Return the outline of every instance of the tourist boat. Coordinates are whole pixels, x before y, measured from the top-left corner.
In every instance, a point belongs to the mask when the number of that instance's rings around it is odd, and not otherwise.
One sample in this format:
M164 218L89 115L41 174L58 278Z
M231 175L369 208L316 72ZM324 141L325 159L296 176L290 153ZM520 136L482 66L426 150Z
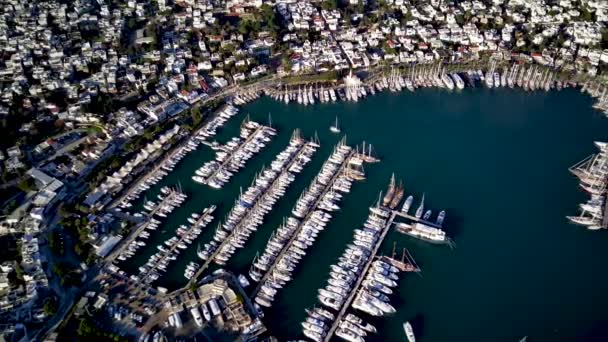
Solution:
M395 177L393 173L392 175L389 184L388 190L382 201L382 205L386 207L390 204L395 193L396 188Z
M404 324L403 322L403 328L408 342L414 342L416 341L412 326L409 322L405 322Z
M396 223L396 230L401 233L412 236L420 239L426 241L433 243L448 243L449 241L446 236L445 232L440 229L428 226L424 224L420 223L409 224L401 223Z
M338 119L337 116L334 125L330 126L330 131L333 133L337 134L341 132L338 125Z

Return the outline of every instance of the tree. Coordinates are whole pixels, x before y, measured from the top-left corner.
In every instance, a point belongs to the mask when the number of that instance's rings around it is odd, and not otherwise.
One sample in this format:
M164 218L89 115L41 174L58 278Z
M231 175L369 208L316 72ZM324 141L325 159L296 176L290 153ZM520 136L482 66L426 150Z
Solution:
M49 297L45 302L43 309L44 313L48 316L54 315L56 312L58 308L57 307L57 303L54 297Z
M263 4L260 8L260 13L262 18L263 26L264 28L273 32L277 32L278 26L276 22L276 18L275 13L273 9L270 5L266 4Z
M333 10L337 8L338 2L337 0L327 0L321 3L321 8L327 10Z
M27 178L23 180L18 183L18 188L23 191L26 192L34 191L36 188L35 183L33 179L28 177L29 178Z

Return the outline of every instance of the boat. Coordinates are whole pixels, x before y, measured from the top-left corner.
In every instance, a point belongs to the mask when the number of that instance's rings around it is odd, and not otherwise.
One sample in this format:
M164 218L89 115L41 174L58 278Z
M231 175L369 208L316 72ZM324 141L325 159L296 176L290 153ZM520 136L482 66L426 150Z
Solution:
M423 193L422 199L420 205L417 210L415 216L418 220L421 217L424 211L424 204L425 194Z
M404 324L403 322L403 328L408 342L414 342L416 341L412 326L411 325L409 322L405 322Z
M427 210L424 215L423 218L424 221L428 221L430 218L432 214L432 210Z
M440 229L434 227L428 226L419 222L417 222L411 225L404 223L396 223L396 230L401 233L426 241L439 244L450 243L444 231Z
M383 199L382 204L384 207L388 206L391 202L395 193L396 187L395 178L394 174L392 174L387 192Z
M400 182L391 201L389 205L389 208L394 209L400 202L401 201L404 194L404 188L402 182Z
M445 214L446 214L444 210L442 210L438 215L436 222L436 223L438 226L442 226L445 218Z
M413 201L413 196L411 195L409 196L408 196L401 210L404 214L407 214L410 208Z
M338 119L337 116L334 125L330 126L330 131L333 133L337 134L341 132L338 125Z

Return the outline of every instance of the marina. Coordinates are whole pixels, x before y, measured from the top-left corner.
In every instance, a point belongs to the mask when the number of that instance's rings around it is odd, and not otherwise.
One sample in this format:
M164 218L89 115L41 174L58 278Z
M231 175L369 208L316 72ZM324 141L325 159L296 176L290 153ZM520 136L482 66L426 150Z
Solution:
M441 64L426 64L409 66L404 68L392 68L388 71L384 70L373 75L363 80L351 72L344 77L343 84L327 83L291 86L282 86L266 91L270 98L288 104L292 101L305 106L314 105L316 101L323 103L330 103L338 100L356 102L370 95L374 95L385 90L392 92L408 91L412 92L424 88L439 88L451 91L460 91L467 87L483 86L487 88L521 88L527 91L548 91L553 89L558 90L575 85L557 78L554 71L534 65L523 65L516 62L508 64L502 63L498 65L498 60L492 59L485 72L480 69L446 71L446 66ZM583 87L583 91L587 91L599 100L593 107L604 112L608 109L608 98L605 86L601 92L599 84L594 88Z
M354 244L349 246L347 250L352 252L352 254L344 253L345 258L342 265L336 265L332 267L334 274L334 279L349 279L344 281L350 284L344 287L345 291L343 295L328 297L323 296L324 293L329 295L332 292L321 292L320 296L327 302L330 298L334 300L327 303L339 309L334 321L328 323L329 329L318 336L321 341L329 341L339 328L342 323L342 319L353 301L361 284L390 228L394 219L394 214L388 210L376 206L371 208L364 230L356 231L354 238ZM365 241L360 245L355 241ZM336 272L344 269L344 273Z
M392 297L400 297L392 305L397 309L396 313L381 320L369 319L380 333L369 333L365 340L400 340L405 338L402 325L406 321L410 321L417 335L420 330L420 322L416 317L421 311L425 313L426 322L423 331L424 339L443 340L432 327L443 329L446 325L435 320L455 320L461 325L447 324L448 329L467 335L472 333L459 325L466 327L467 323L454 314L455 308L467 306L459 296L447 298L442 292L431 292L425 288L449 283L470 298L475 294L467 292L459 280L471 264L480 264L483 268L491 260L502 268L508 269L510 264L501 263L492 253L482 252L490 260L471 260L466 257L467 251L476 246L487 246L486 241L492 241L493 233L484 222L495 222L492 217L498 213L480 205L473 195L462 195L470 193L481 197L488 196L487 191L494 190L494 183L485 181L478 185L474 182L461 180L464 175L460 164L447 175L432 170L447 165L455 165L452 155L461 155L460 149L491 156L497 151L504 155L505 151L493 144L493 139L506 139L501 133L486 136L487 127L480 128L474 135L476 141L483 141L496 150L481 148L478 144L470 145L456 134L465 131L470 135L471 120L467 117L450 116L452 111L441 105L446 92L422 89L407 107L413 110L408 116L398 118L400 123L390 134L400 134L405 126L407 134L402 134L404 146L425 146L425 149L411 148L398 155L388 153L393 145L382 136L388 135L386 123L389 115L379 115L378 122L370 123L359 112L383 110L382 102L398 101L395 95L384 93L357 104L357 109L344 105L339 105L343 112L339 114L340 131L346 132L353 141L372 141L382 160L381 164L366 166L366 180L353 188L349 196L345 196L340 203L340 210L331 213L333 217L314 245L301 260L289 283L276 295L272 307L264 308L265 322L269 322L269 331L285 340L295 337L292 331L301 331L307 308L313 307L318 301L318 289L323 287L329 270L328 265L334 263L352 238L352 229L333 229L337 227L354 227L360 225L360 213L366 210L365 200L391 177L389 172L393 170L407 179L407 188L401 199L402 204L410 195L414 197L408 212L409 217L400 217L402 205L395 206L395 221L412 222L423 195L425 199L425 207L433 208L435 202L446 207L445 233L458 242L459 247L453 250L435 247L421 240L404 237L395 230L390 229L385 240L405 242L415 255L426 263L432 262L432 266L425 267L425 277L406 277L398 282L398 289ZM256 252L262 253L272 232L281 225L283 218L291 215L293 205L310 179L316 175L323 161L331 154L333 145L340 138L326 129L336 122L335 109L331 106L309 106L295 109L289 106L286 113L280 104L272 104L263 99L245 106L240 117L235 117L236 125L230 123L223 135L229 137L238 135L241 117L249 113L254 121L261 122L271 111L273 116L273 126L278 128L277 142L272 144L241 171L222 190L222 194L208 187L202 187L189 179L195 169L201 166L201 161L213 159L204 146L183 159L178 177L169 174L156 187L180 182L189 197L183 208L167 217L167 223L177 228L180 224L175 215L188 215L198 209L192 207L195 201L200 211L200 205L206 207L213 203L232 203L240 194L239 187L247 188L264 164L268 165L284 147L291 129L299 126L305 134L311 136L318 132L321 145L309 168L305 168L300 179L295 181L274 210L270 213L248 243L228 261L227 267L247 275ZM190 262L201 263L196 254L196 248L185 250L168 272L157 281L158 285L170 283L180 286L186 281L183 276L185 268ZM500 98L509 98L505 103L519 103L514 99L525 98L528 102L541 95L531 95L525 92L505 90L507 95L495 93L493 101L500 102ZM530 233L529 224L542 224L533 217L523 228L512 222L506 227L507 222L497 224L503 229L518 230L528 228L526 235L532 241L538 241L539 236ZM431 125L428 115L446 115L441 119L457 123L450 131ZM511 171L510 178L521 179L524 175L499 160L492 160L498 167ZM195 243L203 245L213 239L213 230L206 229ZM500 201L502 205L517 211L526 210L519 201ZM513 127L513 121L485 121L491 127ZM488 162L479 163L469 160L466 170L475 174L470 168L483 170ZM572 164L572 158L559 157L549 151L549 159L560 159L565 168ZM523 140L526 149L544 144L538 140ZM511 182L505 196L509 196L514 190L521 189L522 185ZM224 209L218 205L217 218L225 217L230 207ZM581 159L589 153L589 144L577 151ZM523 114L508 112L503 116L518 120ZM342 319L354 324L357 319L347 315L351 312L347 310ZM432 228L436 223L438 211L427 221ZM561 224L544 214L542 219L551 221L552 228ZM567 121L563 116L552 115L551 120L560 122ZM526 156L524 147L516 142L516 151ZM534 330L533 326L526 326L522 332L531 335ZM442 189L448 183L455 187L449 194ZM543 209L526 201L527 205L542 214ZM391 253L382 245L378 251L378 255ZM547 94L551 99L565 108L569 105L552 98L552 93ZM471 90L466 88L461 91L468 96L476 96ZM508 239L511 247L525 241ZM444 141L448 139L453 143L440 146L434 141ZM462 215L467 218L466 230L460 222ZM527 119L526 125L535 125L536 119ZM356 317L367 321L365 314L355 313ZM532 163L540 172L548 168ZM424 115L418 113L415 108L425 107ZM501 276L492 275L502 282L509 281ZM524 248L524 254L516 258L531 257ZM424 131L428 136L417 135L416 130ZM495 249L502 249L501 243L491 245ZM475 316L475 312L466 311L466 317ZM153 192L142 196L152 198L157 195ZM369 129L362 130L360 126L364 121ZM502 319L509 321L509 317L498 312ZM528 169L524 176L534 178ZM434 158L442 154L441 164ZM530 118L544 114L529 113ZM552 254L538 256L535 252L536 258L545 258ZM490 278L493 287L501 287ZM493 92L493 90L476 89L481 92ZM538 149L532 148L531 154L539 153ZM421 98L428 100L423 105L419 102ZM460 105L458 99L454 99L455 107ZM298 116L290 115L290 111L296 111ZM142 255L144 263L150 256ZM452 303L446 312L446 302ZM556 134L570 136L564 131ZM161 242L165 240L173 235L164 236ZM572 190L576 193L578 188L573 185ZM527 274L532 280L536 277L532 274ZM544 204L553 203L546 198ZM495 328L500 329L500 324L494 324ZM471 229L477 237L471 237ZM552 234L564 234L562 230ZM568 214L563 211L561 219ZM500 179L509 182L509 177ZM567 223L564 230L569 231ZM506 160L513 160L513 155ZM352 326L344 324L347 329ZM494 335L486 330L486 334ZM424 218L425 211L420 218Z
M369 332L376 333L377 329L369 323L365 323L361 318L351 313L345 316L348 309L353 308L372 316L382 316L395 313L395 309L388 302L388 296L394 292L390 289L396 285L398 271L420 272L408 251L408 263L387 257L378 258L377 254L397 216L417 219L408 215L406 210L393 210L400 202L404 192L402 186L396 187L393 174L386 196L369 209L369 216L361 228L354 230L353 240L339 259L339 263L331 265L330 276L325 287L320 289L318 297L324 309L314 308L307 312L308 316L302 324L304 335L314 341L330 341L334 335L351 342L363 341ZM327 312L326 309L335 310L336 314Z
M165 241L164 243L157 246L158 252L154 254L148 259L147 263L139 268L139 274L133 277L133 280L149 284L159 279L162 273L166 272L169 264L172 260L176 260L179 256L181 250L188 248L203 230L213 219L212 214L216 208L214 205L203 210L201 214L193 213L189 219L190 226L181 225L176 231L176 235ZM184 276L188 278L187 271Z
M591 155L573 166L568 170L579 179L581 188L590 195L590 199L580 205L581 214L577 216L567 216L568 220L575 224L587 227L587 229L592 230L604 229L608 228L608 203L606 199L608 179L608 144L604 142L596 141L595 146L599 149L599 153Z
M313 245L316 237L331 218L330 212L338 209L337 203L341 196L339 193L350 193L350 184L347 180L350 175L354 173L353 179L362 178L362 173L351 170L351 164L359 165L363 162L351 147L340 142L323 166L319 174L312 182L308 190L301 195L292 211L292 215L271 237L262 256L254 259L249 274L254 281L259 282L258 287L253 291L254 301L263 307L270 307L278 290L291 280L291 275L299 261L306 253L306 249Z
M235 172L244 167L246 162L255 154L259 152L270 140L272 136L276 135L276 131L272 127L260 125L259 123L246 119L241 126L240 137L234 137L226 145L221 146L216 143L210 145L216 152L216 157L214 161L207 162L200 168L196 170L195 175L191 177L195 182L206 184L215 189L220 189L228 182Z
M146 210L144 213L136 213L134 217L139 218L145 221L138 224L132 233L122 242L120 246L113 251L109 258L110 262L116 259L120 261L125 261L133 256L139 248L147 244L143 241L150 235L144 230L156 230L161 222L158 219L166 218L169 213L182 204L187 196L180 189L173 189L165 187L160 190L165 195L161 196L158 203L150 201L144 205Z
M198 249L197 254L205 263L196 270L193 278L197 279L212 261L223 266L238 248L242 248L250 234L254 232L263 221L264 215L271 211L274 204L284 193L286 188L295 178L295 174L300 173L302 169L309 161L319 144L312 141L306 141L300 137L298 129L293 134L287 149L280 153L271 164L271 168L262 170L261 177L254 180L251 187L242 195L228 215L224 224L220 224L215 232L213 240L206 244L203 249Z

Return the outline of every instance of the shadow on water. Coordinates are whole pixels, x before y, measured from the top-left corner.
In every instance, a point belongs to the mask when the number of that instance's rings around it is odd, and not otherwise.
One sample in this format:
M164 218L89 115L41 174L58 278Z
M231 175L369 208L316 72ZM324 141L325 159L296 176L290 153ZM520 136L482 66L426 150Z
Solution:
M580 340L582 342L608 341L608 320L603 320L601 321L597 321L591 328Z
M425 320L424 315L420 314L418 314L411 319L409 321L412 326L413 331L415 336L418 338L424 336L425 328Z
M450 238L456 242L459 236L463 233L464 227L464 222L465 220L463 216L459 215L457 209L449 208L445 210L447 214L445 221L443 225L443 229Z

